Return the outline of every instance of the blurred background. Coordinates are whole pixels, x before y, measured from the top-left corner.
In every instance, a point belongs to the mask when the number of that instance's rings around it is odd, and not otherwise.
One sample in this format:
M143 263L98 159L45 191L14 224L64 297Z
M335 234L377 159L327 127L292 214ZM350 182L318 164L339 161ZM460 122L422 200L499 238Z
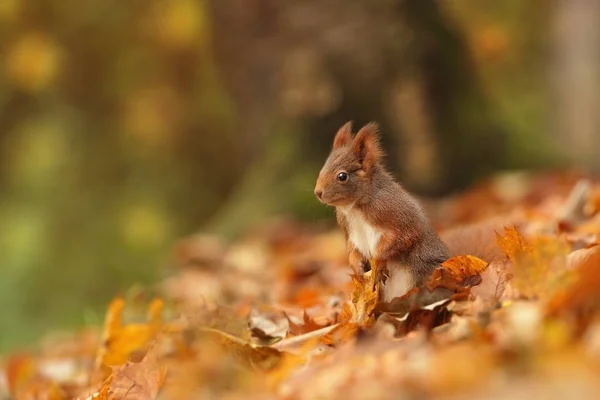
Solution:
M307 0L282 2L277 0L0 0L0 352L12 346L30 343L45 330L102 322L106 301L135 284L148 284L160 278L168 251L177 239L198 231L213 232L232 239L272 216L288 215L313 223L332 220L331 210L317 203L312 193L315 178L329 151L335 130L349 119L358 126L374 119L381 124L389 166L409 189L423 197L441 197L460 191L496 171L576 167L592 171L600 166L600 119L600 1L446 0Z

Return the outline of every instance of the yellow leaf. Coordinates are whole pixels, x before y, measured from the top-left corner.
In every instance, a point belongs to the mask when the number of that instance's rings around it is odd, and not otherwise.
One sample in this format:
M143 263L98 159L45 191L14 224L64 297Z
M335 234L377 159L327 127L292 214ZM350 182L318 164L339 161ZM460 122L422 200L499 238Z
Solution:
M456 256L447 260L441 264L443 268L449 271L456 277L462 281L473 276L480 275L487 268L488 264L487 262L471 255L466 255L462 256Z
M347 322L361 326L369 326L373 321L372 313L379 299L379 284L377 280L379 267L373 259L371 262L372 270L365 274L361 275L353 274L351 277L354 287L350 302L345 304L339 318L340 322Z
M107 313L103 335L103 344L97 353L96 366L98 369L104 366L111 366L124 364L129 360L131 356L139 352L144 352L149 344L155 337L162 327L162 310L164 305L161 299L154 299L149 306L148 311L148 324L122 324L122 314L125 304L122 298L118 298L111 302Z
M532 247L520 233L514 227L504 228L504 237L497 233L496 236L496 241L501 250L502 250L511 261L516 262L517 258L525 254L530 254L532 251Z
M321 343L329 345L336 345L340 343L346 342L354 338L360 329L360 326L356 324L351 322L347 322L339 325L331 331L321 338Z
M565 240L555 237L538 236L527 241L515 228L505 228L505 236L497 235L497 244L506 255L512 264L511 272L512 276L511 284L521 296L528 298L537 298L550 296L559 288L565 285L567 257L570 247Z

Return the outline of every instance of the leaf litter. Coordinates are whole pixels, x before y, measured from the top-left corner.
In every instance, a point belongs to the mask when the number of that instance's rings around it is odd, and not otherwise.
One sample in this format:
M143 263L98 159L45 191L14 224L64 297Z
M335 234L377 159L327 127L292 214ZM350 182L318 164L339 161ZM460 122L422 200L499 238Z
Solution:
M568 175L531 176L521 193L500 197L496 180L437 205L444 213L432 212L435 225L446 229L441 234L454 251L425 284L385 303L379 297L379 264L366 274L353 273L347 265L343 238L337 228L315 228L282 218L229 245L209 235L195 236L176 243L166 280L146 294L145 310L138 310L129 296L116 297L107 307L104 326L49 339L28 351L16 351L3 359L0 398L29 399L280 399L348 398L355 399L451 399L525 399L535 395L545 399L596 398L600 385L600 208L599 183Z

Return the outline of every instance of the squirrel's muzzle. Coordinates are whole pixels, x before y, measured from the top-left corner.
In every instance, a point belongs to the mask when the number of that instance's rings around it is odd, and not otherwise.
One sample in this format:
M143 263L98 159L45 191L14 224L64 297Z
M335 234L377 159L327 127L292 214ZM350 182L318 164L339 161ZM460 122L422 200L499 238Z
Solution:
M323 191L320 189L315 189L314 192L315 196L320 200L322 200Z

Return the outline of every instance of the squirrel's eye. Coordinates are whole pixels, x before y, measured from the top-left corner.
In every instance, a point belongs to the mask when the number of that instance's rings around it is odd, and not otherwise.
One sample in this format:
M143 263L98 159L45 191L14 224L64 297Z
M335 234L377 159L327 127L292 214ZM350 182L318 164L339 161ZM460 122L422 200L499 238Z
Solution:
M345 172L340 172L337 176L338 181L343 182L347 181L348 177L348 174Z

